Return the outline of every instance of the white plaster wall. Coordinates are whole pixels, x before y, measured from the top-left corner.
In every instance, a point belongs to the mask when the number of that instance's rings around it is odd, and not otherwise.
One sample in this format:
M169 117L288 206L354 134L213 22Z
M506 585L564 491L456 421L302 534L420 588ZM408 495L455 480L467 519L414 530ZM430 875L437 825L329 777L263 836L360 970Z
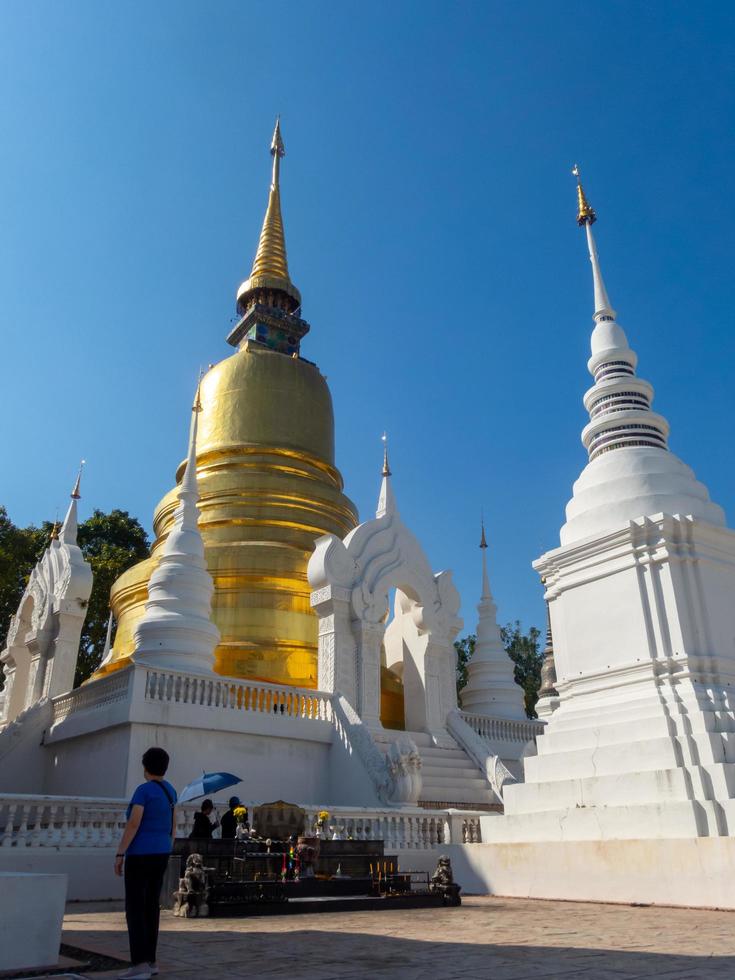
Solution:
M29 791L54 795L120 798L126 796L126 789L129 783L128 773L130 745L130 725L118 725L114 727L47 745L39 749L45 754L45 778L42 785L35 784ZM16 793L27 790L3 786L4 791ZM142 775L140 767L135 767L137 775ZM138 760L132 759L133 767Z
M41 875L0 871L0 891L2 895L3 909L0 919L0 971L38 968L56 965L59 957L59 949L67 886L66 875Z
M456 879L467 894L488 894L517 897L588 901L636 903L735 909L735 837L717 837L682 840L623 840L454 845L443 848L450 856Z
M0 872L18 872L54 875L62 874L68 876L67 901L121 900L124 896L123 878L115 876L113 869L117 846L108 848L4 848L0 849ZM0 919L1 929L4 915Z
M47 755L42 744L43 734L51 719L51 706L47 701L35 705L19 718L15 726L11 726L0 734L0 792L17 793L40 793L44 784L47 759Z
M244 782L233 791L247 798L254 796L265 801L278 799L297 800L306 803L321 803L326 799L329 782L328 767L331 733L328 728L327 741L317 741L233 732L194 730L168 725L132 724L92 733L49 745L48 778L44 792L54 794L115 797L128 797L143 778L140 760L146 749L154 745L164 748L171 757L167 778L179 791L204 771L227 771L243 777Z

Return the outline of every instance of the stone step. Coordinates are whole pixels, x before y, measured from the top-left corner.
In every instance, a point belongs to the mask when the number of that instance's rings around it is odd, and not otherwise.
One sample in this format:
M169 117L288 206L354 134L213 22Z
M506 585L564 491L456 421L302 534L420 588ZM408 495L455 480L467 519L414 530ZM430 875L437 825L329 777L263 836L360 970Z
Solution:
M715 733L696 733L689 736L662 737L622 744L603 745L590 752L589 747L550 754L540 754L524 760L526 782L541 782L652 770L674 769L683 766L705 766L717 763L735 762L735 739L728 742L725 736Z
M672 800L683 801L688 799L707 800L722 800L735 798L735 764L728 763L714 766L677 768L563 780L543 783L527 783L506 786L504 793L505 814L510 815L557 810L565 808L580 807L637 805Z
M482 843L523 843L565 841L639 839L673 839L735 835L735 800L720 802L687 800L624 806L576 807L533 813L523 813L501 816L492 814L482 820Z

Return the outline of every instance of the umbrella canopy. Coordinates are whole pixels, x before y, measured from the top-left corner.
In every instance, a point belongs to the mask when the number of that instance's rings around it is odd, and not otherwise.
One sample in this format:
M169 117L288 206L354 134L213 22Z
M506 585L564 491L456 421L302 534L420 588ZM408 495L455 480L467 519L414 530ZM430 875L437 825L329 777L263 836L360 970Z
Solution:
M215 773L204 773L198 778L185 786L178 798L179 803L187 802L199 798L214 794L221 790L242 782L241 778L230 773L222 772Z

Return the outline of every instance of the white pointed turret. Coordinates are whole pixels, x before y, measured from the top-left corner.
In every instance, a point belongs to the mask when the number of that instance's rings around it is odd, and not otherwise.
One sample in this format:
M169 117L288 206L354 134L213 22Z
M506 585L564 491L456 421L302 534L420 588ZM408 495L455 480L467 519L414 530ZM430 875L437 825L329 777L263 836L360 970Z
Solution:
M164 545L160 562L150 579L145 613L135 630L136 648L132 658L135 662L163 668L202 673L211 673L214 661L214 650L221 636L211 619L211 601L214 587L204 559L204 546L198 526L196 459L196 446L198 414L201 409L198 389L191 422L188 456L178 495L179 504L175 512L171 529Z
M384 446L384 452L381 487L376 515L377 518L385 516L397 515L398 512L391 483L391 478L392 474L389 466L387 444L387 436L384 432L382 439Z
M113 616L112 610L109 614L105 642L101 660L98 669L99 670L106 666L112 658L113 650L111 639L112 634Z
M77 541L78 524L77 501L81 498L80 489L82 472L85 464L85 460L81 460L75 483L72 491L70 495L71 499L65 518L59 533L59 538L64 544L71 545L76 545Z
M483 520L480 545L482 553L482 595L477 607L479 615L474 653L468 664L468 682L459 694L463 710L470 712L506 719L526 719L523 690L514 680L514 667L505 650L497 620L497 609L491 593L487 568L487 544Z
M587 364L595 382L583 397L590 419L581 436L590 461L575 485L573 498L567 506L567 522L561 530L561 543L566 544L640 517L661 513L694 515L717 525L724 524L724 515L719 507L711 502L706 487L697 481L692 470L668 450L669 423L665 418L652 410L653 388L649 382L636 376L637 358L618 322L604 283L592 227L597 215L587 201L576 164L573 173L577 179L578 224L585 227L593 278L595 326L591 338L591 356Z

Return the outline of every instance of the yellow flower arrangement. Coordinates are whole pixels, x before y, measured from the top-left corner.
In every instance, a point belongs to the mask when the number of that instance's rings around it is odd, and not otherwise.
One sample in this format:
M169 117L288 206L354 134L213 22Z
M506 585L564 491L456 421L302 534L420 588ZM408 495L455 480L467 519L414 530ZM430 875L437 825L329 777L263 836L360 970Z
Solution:
M326 810L320 810L317 815L317 827L323 827L329 819L330 813Z
M237 807L233 810L233 814L235 818L238 823L245 823L247 819L248 812L247 808L241 805Z

